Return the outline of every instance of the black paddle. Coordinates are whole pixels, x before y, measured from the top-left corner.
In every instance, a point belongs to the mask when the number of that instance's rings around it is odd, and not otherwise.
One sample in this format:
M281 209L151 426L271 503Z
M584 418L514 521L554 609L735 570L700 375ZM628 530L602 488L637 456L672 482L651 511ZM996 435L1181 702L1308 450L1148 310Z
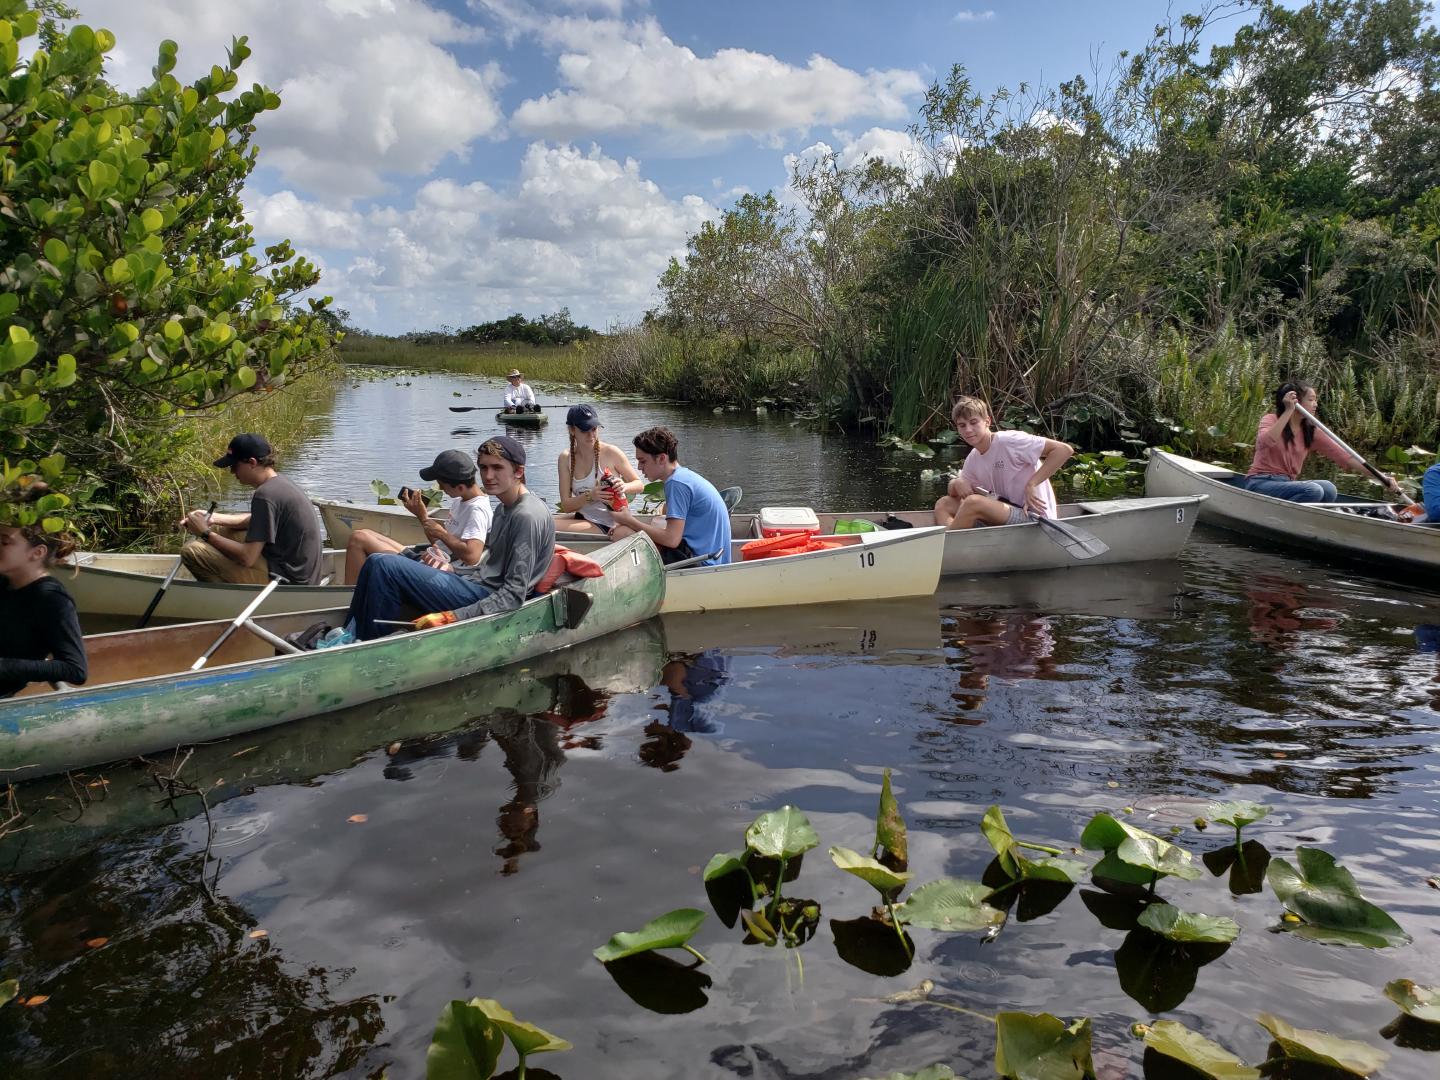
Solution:
M1343 450L1355 457L1378 483L1384 488L1392 491L1402 498L1410 498L1393 478L1389 477L1377 468L1345 442L1333 431L1296 401L1295 410L1303 419L1308 420L1318 430L1327 436Z
M1027 507L1021 507L1000 495L978 489L988 496L1008 505L1022 509L1031 521L1039 525L1046 536L1063 549L1074 559L1082 561L1105 554L1110 550L1107 544L1088 531L1058 519L1036 514Z
M509 407L503 405L499 406L450 406L448 411L457 412L482 411L492 411L503 412ZM620 404L670 404L670 402L655 400L626 399ZM575 406L569 404L555 404L551 405L537 405L529 408L532 410L537 409L568 409Z
M171 583L183 565L183 559L179 555L136 625L137 630L145 627L163 598ZM219 503L212 501L206 515L208 521Z

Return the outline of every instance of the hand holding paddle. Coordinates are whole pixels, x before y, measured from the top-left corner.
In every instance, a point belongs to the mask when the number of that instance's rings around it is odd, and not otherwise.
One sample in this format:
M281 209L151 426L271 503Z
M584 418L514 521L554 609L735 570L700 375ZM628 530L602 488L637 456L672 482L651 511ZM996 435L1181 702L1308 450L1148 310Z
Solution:
M156 609L162 600L171 583L183 565L183 558L177 556L176 560L138 622L136 628L140 629L145 627ZM204 521L207 526L218 504L213 500L208 510L203 515ZM198 510L193 514L200 514Z

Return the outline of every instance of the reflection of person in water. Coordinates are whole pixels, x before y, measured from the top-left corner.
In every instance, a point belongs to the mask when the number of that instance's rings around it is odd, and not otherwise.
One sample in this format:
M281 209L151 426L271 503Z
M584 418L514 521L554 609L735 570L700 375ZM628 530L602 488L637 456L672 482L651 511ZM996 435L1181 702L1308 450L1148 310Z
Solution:
M1255 585L1245 590L1250 604L1249 615L1252 639L1259 644L1283 648L1292 647L1297 632L1305 630L1326 630L1335 628L1339 623L1335 618L1299 616L1298 612L1307 606L1307 589L1303 583L1261 575Z
M961 662L966 669L959 678L960 689L951 696L964 711L974 710L983 702L991 676L1014 680L1047 678L1056 670L1056 663L1053 657L1055 643L1047 618L1015 613L1002 616L957 618L948 626L956 636L948 644L963 650L964 656Z
M638 750L642 763L664 771L674 771L691 745L689 733L718 734L724 730L723 722L715 718L710 702L729 677L729 658L718 651L705 651L695 654L674 654L662 669L661 683L670 693L667 722L654 721L645 727L647 738Z
M1440 654L1440 625L1432 624L1422 624L1415 627L1416 645L1418 652ZM1440 665L1437 665L1436 673L1431 681L1434 687L1431 694L1430 705L1433 710L1440 711Z

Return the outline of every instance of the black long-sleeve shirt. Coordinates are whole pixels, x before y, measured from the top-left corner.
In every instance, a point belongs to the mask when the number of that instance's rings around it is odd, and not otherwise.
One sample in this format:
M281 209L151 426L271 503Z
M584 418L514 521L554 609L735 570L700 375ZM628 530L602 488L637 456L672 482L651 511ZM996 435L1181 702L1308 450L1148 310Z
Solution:
M82 635L74 602L62 585L47 575L20 589L0 588L0 698L13 696L31 682L64 682L83 685L89 675Z

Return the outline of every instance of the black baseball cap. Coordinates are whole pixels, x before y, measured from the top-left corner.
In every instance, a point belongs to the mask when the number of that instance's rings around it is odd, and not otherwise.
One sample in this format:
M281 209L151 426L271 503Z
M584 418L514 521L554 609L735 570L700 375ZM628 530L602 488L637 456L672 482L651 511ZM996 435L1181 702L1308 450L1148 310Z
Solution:
M216 468L231 468L236 462L252 459L264 459L274 452L268 441L262 435L251 433L243 433L234 437L229 443L226 454L212 463Z
M422 480L431 481L437 480L452 484L472 483L476 474L476 465L469 455L459 450L449 449L438 454L432 465L419 471Z
M477 453L492 453L510 460L514 465L521 466L526 465L526 454L523 445L514 437L507 435L498 435L489 439L479 447Z
M600 425L598 414L593 406L586 404L578 404L570 407L567 413L566 420L567 425L586 432L592 431Z

